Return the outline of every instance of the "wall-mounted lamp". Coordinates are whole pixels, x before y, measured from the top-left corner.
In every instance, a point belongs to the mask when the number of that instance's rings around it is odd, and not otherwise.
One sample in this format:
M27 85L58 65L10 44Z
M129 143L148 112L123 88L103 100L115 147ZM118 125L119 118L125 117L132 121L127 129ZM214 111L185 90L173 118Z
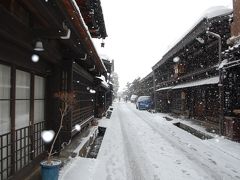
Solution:
M102 40L101 47L104 48L105 44L103 40L102 38Z
M44 51L43 45L42 41L38 40L35 44L35 46L34 50L37 51Z

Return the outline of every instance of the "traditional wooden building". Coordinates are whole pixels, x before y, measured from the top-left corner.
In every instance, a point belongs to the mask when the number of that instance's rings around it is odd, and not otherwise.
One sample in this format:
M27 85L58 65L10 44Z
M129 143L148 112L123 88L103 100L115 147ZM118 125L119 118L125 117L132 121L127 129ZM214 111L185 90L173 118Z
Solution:
M97 84L96 88L96 92L95 111L95 116L99 118L105 115L105 113L112 104L113 98L113 87L111 75L113 73L114 69L114 63L113 59L111 62L110 60L105 58L106 59L102 59L105 66L107 70L105 74L100 77L96 77L96 84Z
M103 59L103 62L107 70L107 72L106 77L109 88L107 90L105 96L105 110L106 110L112 105L113 97L113 85L112 74L114 71L114 60Z
M58 102L54 99L53 94L58 91L75 91L77 101L66 118L63 129L57 144L56 149L60 147L63 142L67 142L78 132L74 131L74 125L79 124L83 130L94 118L95 101L94 94L89 91L97 86L94 81L95 77L106 73L107 69L98 54L92 42L92 37L103 38L107 37L100 1L98 0L68 0L50 1L36 0L32 1L22 0L14 1L0 1L0 49L1 47L0 56L0 180L17 177L21 179L24 173L28 171L34 164L39 162L44 156L45 148L40 135L42 130L47 129L56 129L59 123Z
M225 135L231 139L238 141L240 141L240 5L238 1L233 1L233 14L231 28L231 37L227 41L230 47L222 53L223 57L223 61L220 67L223 75L224 100L225 106L224 116L225 118Z
M150 73L146 76L140 80L140 91L138 95L141 96L139 95L144 96L151 96L153 98L154 95L153 90L153 72Z
M223 101L222 77L218 67L222 61L221 52L228 48L226 41L230 36L230 22L232 15L232 11L227 9L210 13L199 21L181 40L164 55L160 61L153 66L153 76L155 77L154 86L156 110L163 112L168 112L184 116L189 118L198 120L210 130L215 131L223 131L223 115L222 113L225 105Z

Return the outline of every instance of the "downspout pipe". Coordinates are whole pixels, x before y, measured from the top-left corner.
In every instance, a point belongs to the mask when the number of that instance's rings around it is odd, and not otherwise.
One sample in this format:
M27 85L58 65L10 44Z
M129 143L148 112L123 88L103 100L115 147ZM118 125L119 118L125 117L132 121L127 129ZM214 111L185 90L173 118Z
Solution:
M219 70L219 85L218 83L219 91L219 103L220 105L219 110L220 108L219 117L219 134L222 135L224 134L224 114L223 109L224 111L223 105L224 107L224 102L223 85L223 79L222 70L221 68L217 69ZM216 33L210 31L206 31L206 33L207 35L215 37L218 41L218 47L219 65L221 64L222 60L222 53L221 55L222 49L222 39L220 35Z

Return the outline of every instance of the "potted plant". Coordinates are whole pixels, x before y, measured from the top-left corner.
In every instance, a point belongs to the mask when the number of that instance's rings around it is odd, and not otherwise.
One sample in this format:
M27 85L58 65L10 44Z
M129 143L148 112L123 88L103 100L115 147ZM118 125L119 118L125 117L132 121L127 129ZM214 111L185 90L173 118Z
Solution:
M54 131L50 130L51 131L43 131L42 133L42 137L45 142L51 142L53 138L53 140L53 141L50 147L50 151L49 149L47 160L45 160L40 163L41 165L41 171L42 179L45 180L57 180L58 178L59 170L61 163L61 161L56 159L53 159L53 155L57 152L53 152L53 149L56 141L63 126L64 117L65 117L69 110L72 105L74 104L75 100L75 94L76 93L72 92L61 91L54 94L54 97L60 100L60 105L59 109L60 117L60 122L56 135L54 136Z

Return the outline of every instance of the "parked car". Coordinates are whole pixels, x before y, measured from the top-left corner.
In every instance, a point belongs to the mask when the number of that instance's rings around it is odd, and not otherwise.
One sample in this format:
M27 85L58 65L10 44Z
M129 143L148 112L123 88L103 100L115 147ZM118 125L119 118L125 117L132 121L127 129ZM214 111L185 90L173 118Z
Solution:
M139 96L139 98L137 100L136 105L136 109L143 110L148 110L152 108L153 102L150 96Z
M133 96L132 94L130 100L132 103L136 103L136 101L138 96L133 94Z

